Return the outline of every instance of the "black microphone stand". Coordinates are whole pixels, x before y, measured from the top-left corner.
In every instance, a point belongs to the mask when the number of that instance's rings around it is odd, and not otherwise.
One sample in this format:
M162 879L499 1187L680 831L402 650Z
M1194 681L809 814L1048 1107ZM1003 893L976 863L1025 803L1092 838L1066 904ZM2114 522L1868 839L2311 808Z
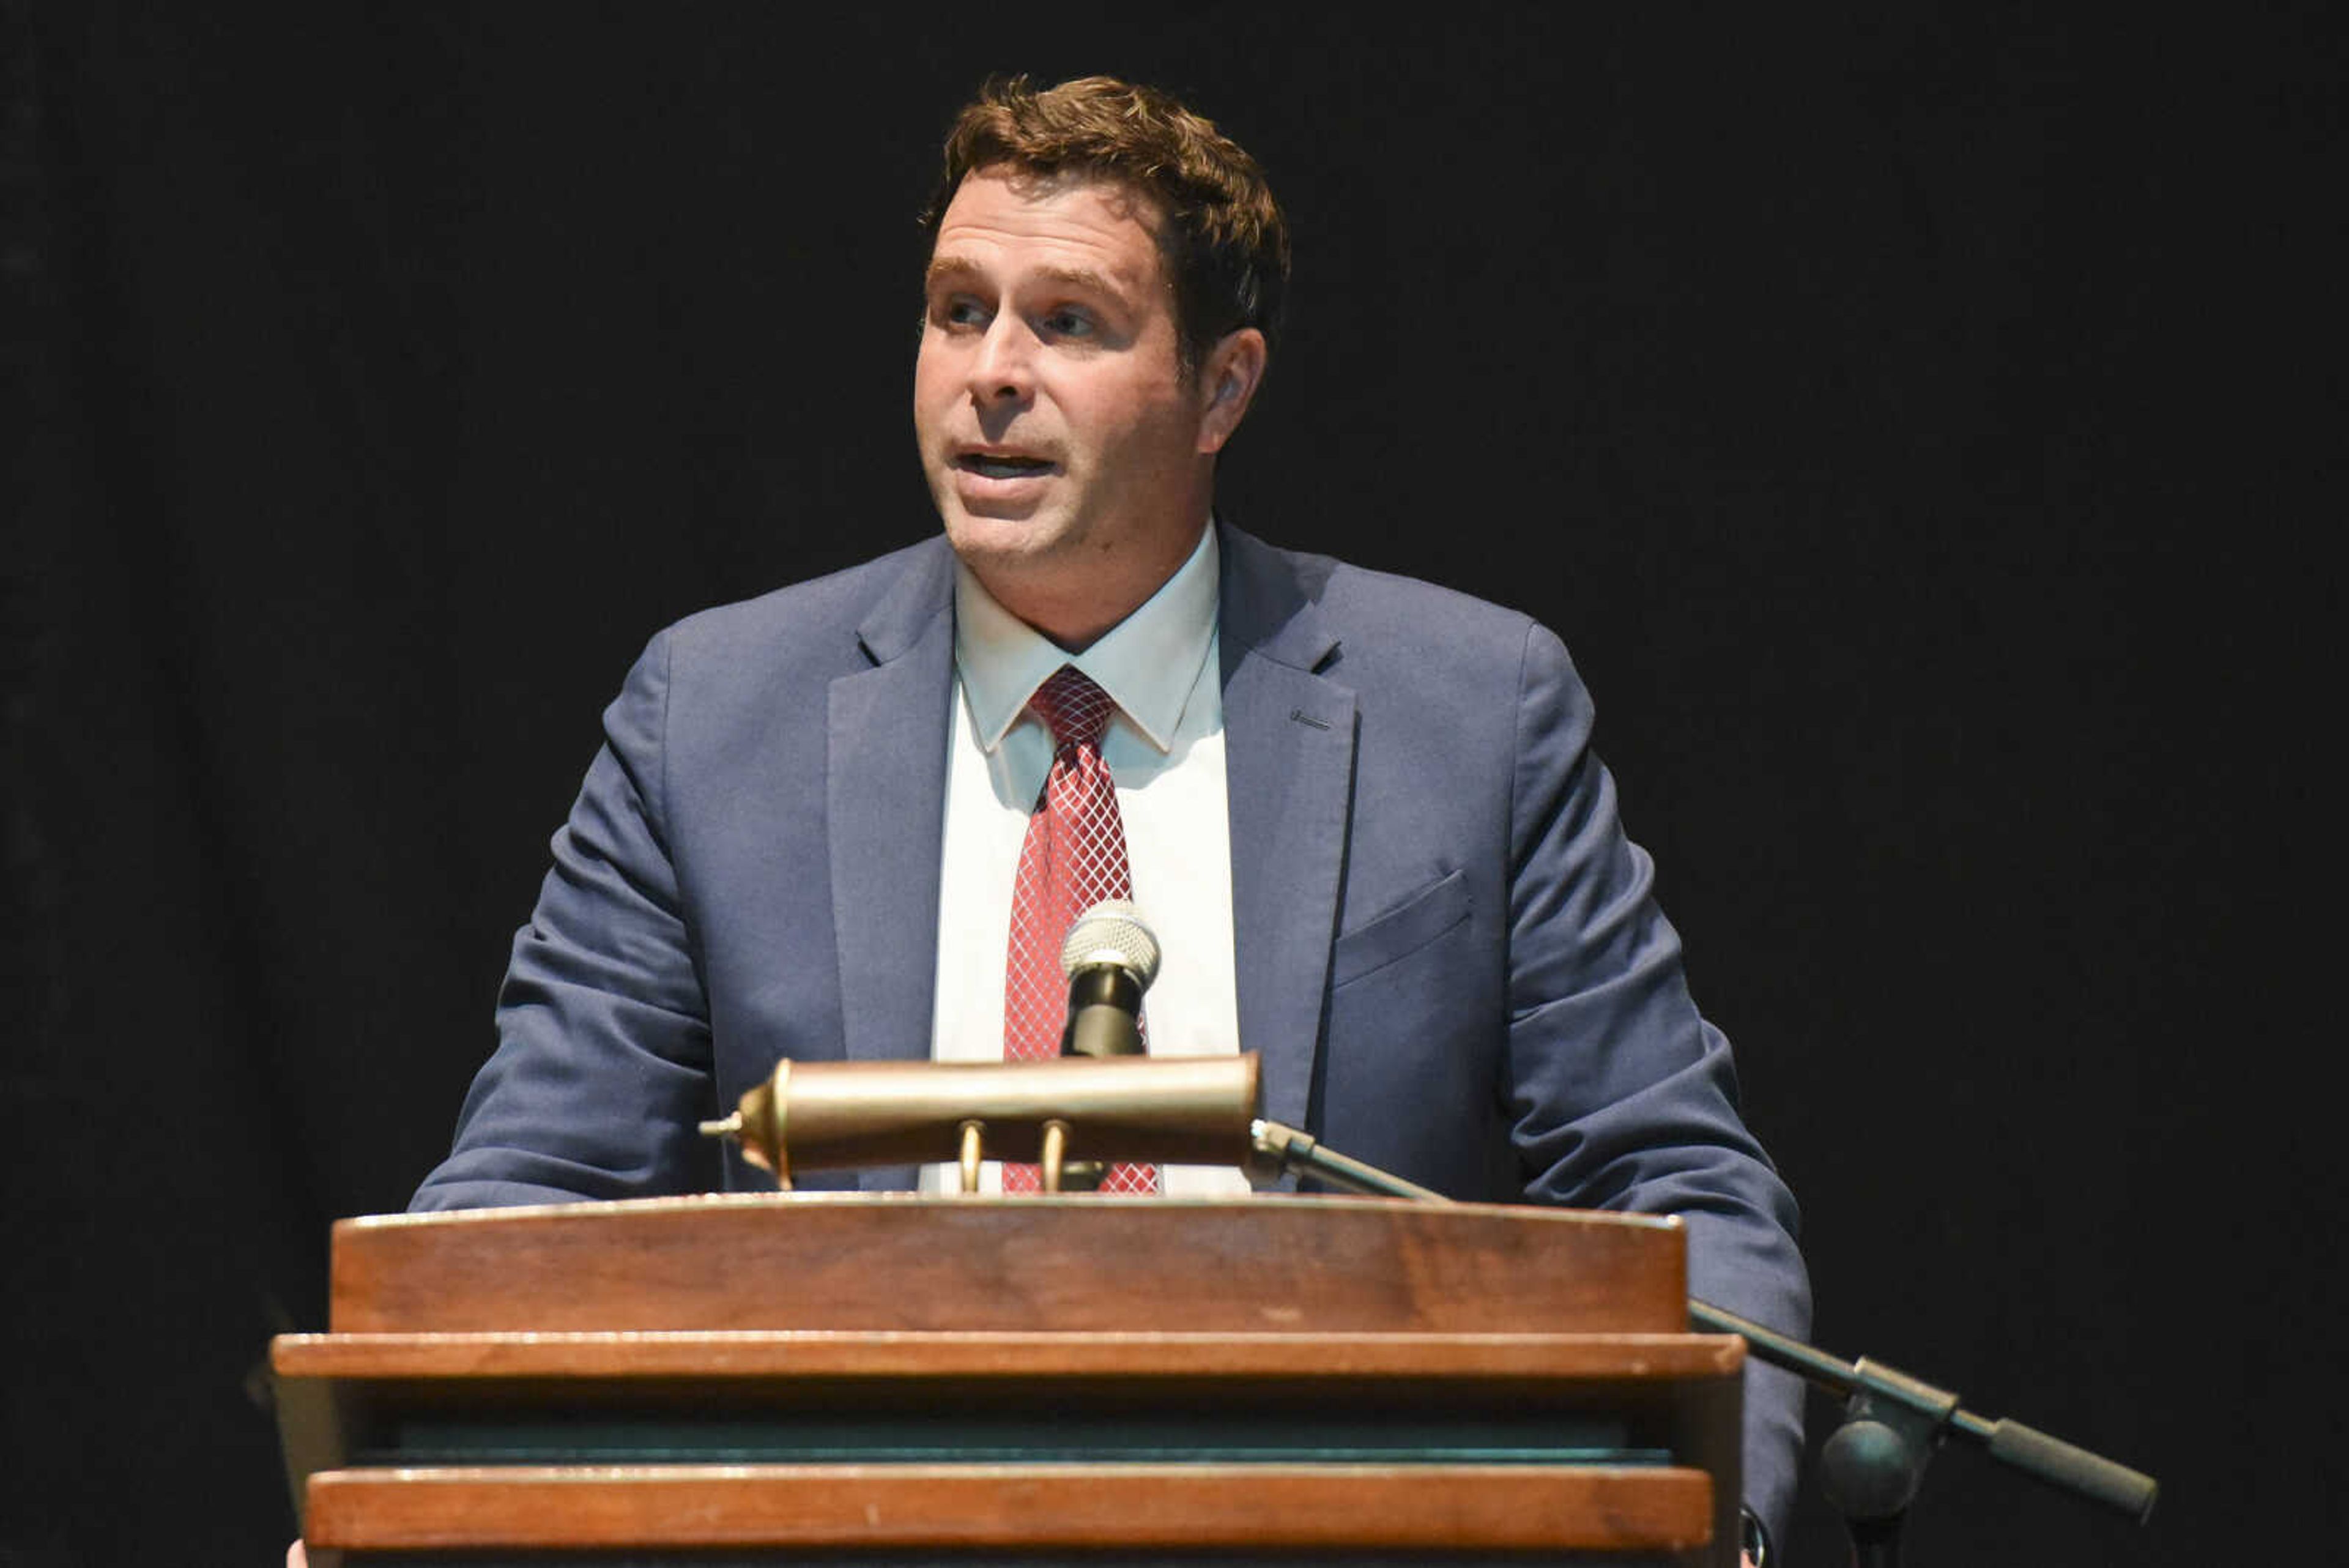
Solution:
M2011 1419L1990 1420L1961 1408L1960 1396L1868 1359L1850 1363L1692 1297L1689 1320L1700 1330L1744 1336L1754 1355L1845 1399L1844 1416L1819 1455L1822 1490L1846 1521L1855 1568L1897 1568L1901 1528L1932 1453L1952 1433L1982 1446L1991 1457L2051 1486L2144 1522L2149 1518L2158 1490L2155 1479ZM1451 1202L1445 1196L1325 1147L1308 1135L1260 1119L1251 1127L1257 1155L1279 1168L1354 1191L1434 1203Z

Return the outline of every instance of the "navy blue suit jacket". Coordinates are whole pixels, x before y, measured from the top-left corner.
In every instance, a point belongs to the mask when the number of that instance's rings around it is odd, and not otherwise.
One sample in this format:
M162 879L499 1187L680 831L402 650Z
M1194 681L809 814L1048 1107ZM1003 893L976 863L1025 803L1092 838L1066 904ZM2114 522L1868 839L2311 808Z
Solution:
M1793 1200L1738 1116L1729 1049L1688 996L1676 936L1651 899L1650 861L1620 831L1611 780L1588 747L1592 707L1558 639L1526 618L1424 584L1275 549L1229 527L1223 531L1220 632L1240 1045L1262 1054L1266 1115L1452 1197L1685 1215L1693 1293L1799 1335L1809 1324ZM440 1209L772 1185L695 1131L789 1054L798 1060L924 1058L929 1051L954 635L951 553L939 537L846 572L690 618L655 638L605 716L605 732L500 996L501 1044L465 1102L452 1154L416 1194L415 1208ZM1785 1520L1799 1444L1800 1393L1790 1378L1749 1375L1746 1495L1775 1527ZM860 1172L866 1187L910 1186L904 1169Z

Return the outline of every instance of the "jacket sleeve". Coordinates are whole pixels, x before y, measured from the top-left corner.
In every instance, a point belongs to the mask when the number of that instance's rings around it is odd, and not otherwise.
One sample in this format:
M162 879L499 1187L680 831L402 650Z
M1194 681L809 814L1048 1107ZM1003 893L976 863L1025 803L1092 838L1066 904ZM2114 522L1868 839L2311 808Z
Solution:
M1799 1219L1793 1197L1741 1118L1729 1042L1698 1013L1684 978L1679 939L1654 902L1651 859L1623 834L1610 776L1588 748L1592 705L1560 642L1535 625L1524 647L1511 817L1507 1050L1512 1132L1530 1199L1578 1207L1682 1216L1688 1227L1691 1293L1800 1338L1810 1327L1808 1279L1795 1241ZM1801 1452L1802 1386L1795 1377L1748 1360L1744 1458L1746 1500L1783 1542Z
M667 841L664 778L669 634L652 641L604 716L605 737L568 819L553 839L553 864L530 921L517 934L497 1008L498 1048L476 1077L461 1110L450 1156L423 1181L409 1207L420 1210L647 1196L707 1189L719 1185L719 1158L696 1125L714 1111L707 999Z

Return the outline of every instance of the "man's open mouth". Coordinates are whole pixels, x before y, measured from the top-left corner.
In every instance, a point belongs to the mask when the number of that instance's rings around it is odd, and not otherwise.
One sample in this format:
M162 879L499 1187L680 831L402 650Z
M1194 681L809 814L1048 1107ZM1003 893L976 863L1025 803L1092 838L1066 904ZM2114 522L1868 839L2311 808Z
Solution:
M1037 475L1050 471L1055 465L1044 459L1026 456L981 453L965 453L955 459L956 465L963 470L993 479L1015 479Z

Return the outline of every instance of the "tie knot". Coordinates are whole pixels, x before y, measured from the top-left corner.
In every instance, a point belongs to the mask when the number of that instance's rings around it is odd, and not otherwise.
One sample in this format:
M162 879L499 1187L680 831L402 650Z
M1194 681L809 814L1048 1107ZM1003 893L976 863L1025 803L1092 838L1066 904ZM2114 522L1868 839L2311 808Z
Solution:
M1064 665L1041 685L1030 699L1030 707L1045 722L1052 735L1056 750L1071 745L1097 744L1115 703L1098 685L1072 666Z

